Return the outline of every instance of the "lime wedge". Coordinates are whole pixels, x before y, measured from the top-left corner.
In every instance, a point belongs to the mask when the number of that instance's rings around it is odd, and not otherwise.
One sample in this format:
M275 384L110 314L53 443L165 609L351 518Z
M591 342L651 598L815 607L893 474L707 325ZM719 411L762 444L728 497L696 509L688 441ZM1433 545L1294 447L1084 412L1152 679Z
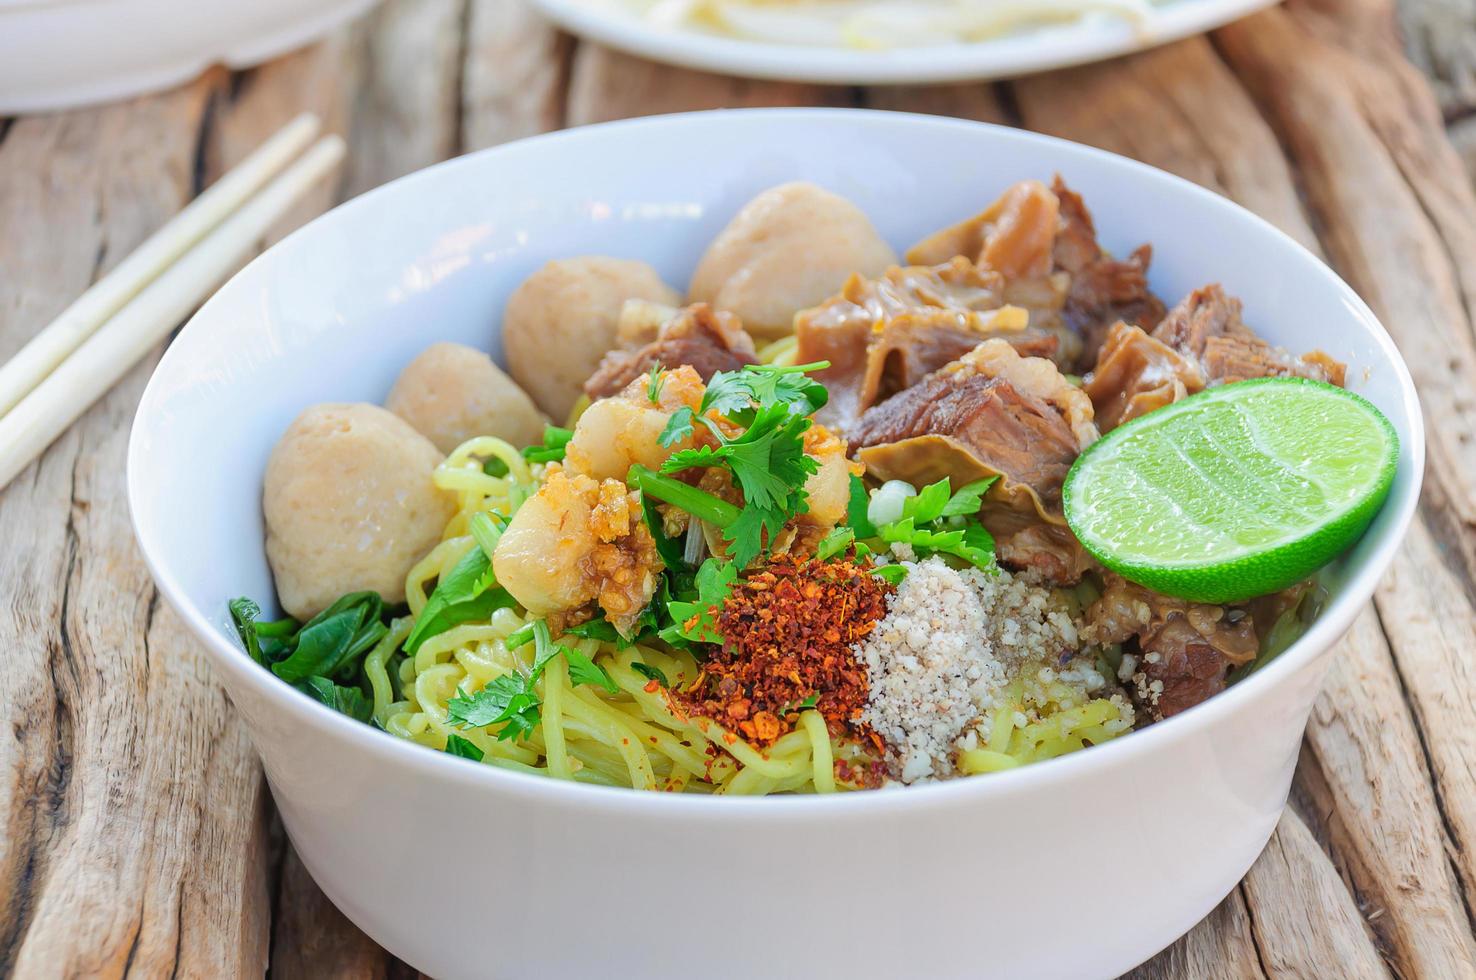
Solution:
M1305 579L1351 545L1368 526L1390 490L1399 454L1398 437L1388 420L1365 399L1335 386L1301 379L1279 378L1247 381L1217 387L1142 416L1110 432L1081 455L1068 474L1063 491L1066 520L1083 546L1107 568L1161 593L1200 602L1234 602L1274 592Z

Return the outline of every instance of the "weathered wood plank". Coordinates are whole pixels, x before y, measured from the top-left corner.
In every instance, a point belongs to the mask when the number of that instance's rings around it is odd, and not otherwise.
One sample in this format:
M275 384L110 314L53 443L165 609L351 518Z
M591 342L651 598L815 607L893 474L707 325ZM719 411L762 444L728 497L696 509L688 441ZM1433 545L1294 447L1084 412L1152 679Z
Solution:
M308 110L317 114L323 121L324 132L347 134L358 72L356 51L343 33L238 75L230 89L222 89L217 97L203 148L206 184L214 181L297 115ZM339 201L347 176L342 172L314 188L281 219L263 240L267 246Z
M842 105L851 104L850 90L801 84L749 80L685 70L649 62L590 43L580 43L574 54L565 117L568 125L580 125L630 117L715 108L766 106Z
M1316 704L1308 728L1308 747L1316 772L1299 771L1299 782L1325 821L1331 844L1369 917L1369 923L1401 976L1476 976L1476 953L1458 885L1446 855L1447 843L1422 747L1406 704L1386 640L1372 607L1360 616L1336 652L1323 693Z
M1355 903L1334 868L1300 818L1288 808L1265 851L1242 882L1261 965L1268 977L1320 980L1331 972L1348 980L1391 976L1367 931Z
M1412 63L1430 80L1445 117L1453 119L1476 111L1476 0L1403 0L1398 5L1400 26L1404 39L1406 52Z
M1260 961L1242 888L1238 887L1192 930L1160 954L1126 975L1124 980L1215 980L1232 977L1242 980L1263 980L1266 976Z
M333 978L357 978L381 980L391 975L394 959L350 922L327 898L317 886L289 843L284 857L277 897L277 908L281 911L274 932L271 963L273 976L287 980L329 980Z
M228 705L176 620L161 610L133 541L122 483L127 426L152 363L141 364L0 497L0 523L27 538L0 567L6 597L25 606L0 619L5 648L2 712L6 742L0 753L0 920L6 924L0 966L20 976L111 974L131 965L154 972L250 973L266 963L262 787L258 766ZM46 228L47 235L7 236L0 245L0 264L21 274L0 278L3 345L10 351L186 201L194 193L195 145L217 75L168 95L84 113L29 119L17 124L0 151L0 213L5 228Z
M459 145L463 28L466 0L390 0L364 19L357 28L361 69L352 119L346 196L352 196L455 154Z
M1087 143L1147 162L1226 195L1269 220L1303 244L1317 251L1318 243L1297 198L1291 172L1272 131L1265 124L1243 87L1203 37L1194 38L1135 56L1021 80L1011 85L1023 124L1032 129Z
M461 145L462 153L559 128L563 122L564 97L573 43L537 15L523 0L469 0L461 99L462 112Z
M1299 166L1306 192L1331 261L1377 312L1401 348L1425 404L1431 477L1441 483L1469 570L1475 569L1476 479L1476 347L1466 298L1476 292L1463 281L1474 274L1452 257L1476 255L1476 200L1453 152L1442 136L1428 95L1382 61L1334 43L1325 17L1309 3L1292 3L1227 27L1217 35L1219 45L1264 107Z
M1015 123L1008 108L1001 99L999 86L989 83L965 83L954 85L911 87L876 87L861 90L861 98L867 107L884 110L913 112L956 117L998 124L1009 125Z
M1335 23L1315 4L1295 3L1222 30L1218 42L1267 110L1304 175L1308 201L1320 218L1332 260L1373 306L1402 348L1425 403L1430 461L1423 512L1375 599L1429 757L1467 903L1476 892L1476 782L1469 763L1476 755L1476 707L1467 695L1473 680L1467 651L1476 626L1472 600L1473 532L1476 527L1476 402L1471 394L1476 372L1468 307L1469 230L1455 226L1476 222L1470 187L1439 131L1430 100L1378 38L1350 43L1344 23ZM1389 10L1376 0L1346 5L1358 19L1376 25Z

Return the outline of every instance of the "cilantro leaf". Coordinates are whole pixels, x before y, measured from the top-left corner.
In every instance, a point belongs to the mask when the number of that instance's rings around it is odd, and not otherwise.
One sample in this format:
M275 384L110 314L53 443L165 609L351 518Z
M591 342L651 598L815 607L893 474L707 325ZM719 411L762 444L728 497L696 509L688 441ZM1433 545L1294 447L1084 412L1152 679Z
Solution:
M723 535L732 545L732 556L741 568L764 550L766 533L770 541L791 517L807 511L805 481L819 468L816 460L804 453L803 433L813 424L808 417L791 414L785 405L774 403L757 409L747 430L733 439L718 433L721 444L673 453L661 470L667 474L693 467L727 466L743 494L745 504L738 518L722 527Z
M600 687L611 694L618 694L620 689L603 668L574 647L560 646L569 667L570 682L575 685L588 684Z
M633 661L630 668L650 680L654 680L664 688L670 688L670 684L664 673L658 668L639 661Z
M543 443L541 445L525 447L522 451L524 458L530 462L547 462L562 461L565 457L566 447L574 433L569 429L550 425L545 427Z
M954 493L942 511L943 517L958 516L969 517L977 514L982 505L982 498L999 478L995 476L971 482Z
M469 759L479 762L483 760L485 755L483 751L472 742L453 733L448 736L444 751L448 754L455 756Z
M535 653L531 672L530 681L535 681L542 673L549 661L560 652L563 648L553 642L550 630L545 620L538 620L533 624L534 630Z
M693 421L695 415L690 407L683 406L674 412L658 437L658 443L663 447L669 447L692 436L694 429Z
M713 557L705 560L696 575L697 596L695 601L673 600L666 605L674 624L661 631L661 638L670 642L674 638L703 643L722 643L723 639L716 626L716 617L738 579L738 565L736 561L727 561Z
M448 701L448 723L463 728L478 728L503 723L503 728L496 734L499 740L524 738L535 730L541 719L539 711L540 702L533 688L533 680L515 671L496 678L470 697L459 694Z
M528 624L509 634L504 641L506 648L511 651L516 650L533 641L535 628L534 624Z
M713 410L739 425L751 425L757 406L783 405L788 413L808 416L828 403L828 393L823 384L808 377L805 372L829 368L829 362L818 362L814 364L791 366L767 365L747 365L739 371L716 373L709 382L701 406L702 413Z

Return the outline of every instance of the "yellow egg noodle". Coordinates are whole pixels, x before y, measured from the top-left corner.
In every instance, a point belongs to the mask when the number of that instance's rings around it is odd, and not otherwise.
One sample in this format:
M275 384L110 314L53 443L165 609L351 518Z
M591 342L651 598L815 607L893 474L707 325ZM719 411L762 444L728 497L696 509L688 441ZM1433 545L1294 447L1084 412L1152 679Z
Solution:
M632 666L636 661L657 669L676 687L692 683L701 669L690 653L641 643L622 651L613 643L564 636L563 641L599 664L620 689L614 696L589 685L571 685L562 657L552 658L535 685L541 700L541 724L524 740L501 739L484 729L461 729L448 722L448 703L454 696L473 694L489 682L512 671L530 674L533 644L510 651L505 639L531 622L521 610L503 607L484 621L464 622L429 638L400 662L393 684L389 664L428 601L428 590L477 545L468 528L477 513L510 514L538 489L540 465L528 463L517 449L501 439L482 437L461 445L434 471L435 485L456 495L458 507L441 543L412 568L405 586L410 615L399 619L364 661L372 691L374 720L389 733L442 751L452 734L467 740L484 753L483 763L589 783L646 789L752 795L782 792L831 792L841 788L835 777L836 759L865 764L869 747L851 738L832 740L818 710L804 711L796 728L762 751L710 720L681 718L671 710L665 694ZM987 743L961 754L960 769L967 773L994 771L1057 755L1114 737L1115 706L1101 699L1065 711L1041 703L1041 721L1014 727L1023 690L1017 681L1008 706L996 709ZM507 465L506 476L488 476L482 464L493 457ZM792 356L792 350L777 344L771 355Z

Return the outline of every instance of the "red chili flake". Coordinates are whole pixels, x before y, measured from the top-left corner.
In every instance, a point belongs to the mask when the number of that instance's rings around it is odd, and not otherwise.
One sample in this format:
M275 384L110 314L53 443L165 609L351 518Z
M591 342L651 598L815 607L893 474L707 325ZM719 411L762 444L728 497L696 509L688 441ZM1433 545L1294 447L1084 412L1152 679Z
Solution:
M737 583L718 614L718 628L725 639L704 664L703 675L690 689L674 693L691 715L713 719L759 746L769 745L795 727L798 706L811 697L834 735L849 727L860 732L859 720L869 692L866 669L852 654L851 646L870 633L884 614L889 585L856 562L803 560L782 555Z

